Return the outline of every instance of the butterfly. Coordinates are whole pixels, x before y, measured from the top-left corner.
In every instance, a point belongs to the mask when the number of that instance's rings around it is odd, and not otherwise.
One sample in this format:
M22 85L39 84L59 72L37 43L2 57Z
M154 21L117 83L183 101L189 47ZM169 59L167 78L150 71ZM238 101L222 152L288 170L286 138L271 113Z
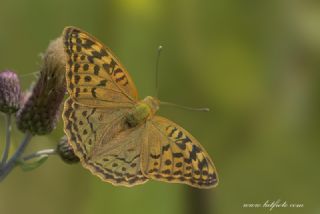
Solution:
M132 186L144 183L151 179L174 183L181 183L200 188L210 188L216 186L218 182L217 173L213 162L206 151L192 135L174 122L155 114L159 107L160 102L157 98L149 96L139 101L137 90L129 74L112 51L91 35L77 27L66 27L63 32L63 39L66 56L66 74L67 90L69 95L64 104L63 118L64 122L64 130L69 142L75 153L80 159L83 166L105 181L117 186Z

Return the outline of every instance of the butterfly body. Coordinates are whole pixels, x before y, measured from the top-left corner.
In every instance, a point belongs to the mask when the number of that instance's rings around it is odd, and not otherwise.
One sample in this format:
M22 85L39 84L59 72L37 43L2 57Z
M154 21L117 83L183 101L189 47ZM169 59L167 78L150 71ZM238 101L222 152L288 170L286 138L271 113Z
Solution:
M133 111L126 116L126 121L130 127L133 127L138 125L139 124L144 123L147 119L152 117L156 112L159 108L159 100L156 98L149 96L147 96L147 97L134 106Z
M75 153L80 159L83 166L101 179L114 185L131 186L144 183L150 179L158 180L173 183L182 183L199 188L210 188L217 185L218 179L215 167L209 155L196 139L188 132L177 124L163 117L156 115L160 102L157 98L148 96L142 100L139 100L136 88L129 74L120 62L111 51L94 37L80 29L73 27L65 27L63 34L64 44L66 55L66 72L67 90L70 96L65 102L63 115L64 125L64 130Z

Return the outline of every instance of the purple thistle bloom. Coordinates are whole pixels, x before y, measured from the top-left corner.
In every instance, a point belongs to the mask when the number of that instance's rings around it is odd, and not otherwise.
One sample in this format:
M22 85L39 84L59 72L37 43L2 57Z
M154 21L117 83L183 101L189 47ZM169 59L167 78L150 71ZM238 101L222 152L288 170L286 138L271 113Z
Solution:
M19 79L16 73L15 73L11 71L4 71L0 73L0 111L4 112L9 114L14 113L18 110L20 106L20 102L21 92Z
M65 94L65 56L63 48L62 39L58 38L50 43L43 57L43 62L40 70L40 74L36 83L32 89L30 96L26 98L22 107L17 114L17 125L20 130L24 132L28 131L35 135L44 135L49 133L54 129L59 118L60 108L62 102Z

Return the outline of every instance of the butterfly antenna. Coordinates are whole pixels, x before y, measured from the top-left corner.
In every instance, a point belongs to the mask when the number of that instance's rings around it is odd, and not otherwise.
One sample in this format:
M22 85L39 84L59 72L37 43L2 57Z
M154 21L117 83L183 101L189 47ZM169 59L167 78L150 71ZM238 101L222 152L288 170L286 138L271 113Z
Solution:
M155 79L156 83L156 97L158 97L159 93L159 64L161 52L163 47L160 44L157 50L156 65L156 81Z
M208 108L196 108L185 106L180 105L168 102L166 102L160 101L161 106L162 105L174 107L180 108L186 110L197 111L201 111L208 112L211 110Z

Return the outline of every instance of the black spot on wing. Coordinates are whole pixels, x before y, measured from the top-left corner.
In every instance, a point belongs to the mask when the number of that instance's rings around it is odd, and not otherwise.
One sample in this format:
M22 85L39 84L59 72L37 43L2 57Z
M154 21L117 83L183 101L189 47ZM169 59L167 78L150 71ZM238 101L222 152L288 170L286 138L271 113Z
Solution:
M94 73L95 75L99 75L99 73L100 67L97 65L95 65L94 68Z
M169 150L170 146L170 144L168 144L162 147L162 153L164 153L164 152Z
M84 64L83 66L83 70L86 71L89 69L89 65L88 64Z
M126 78L124 74L123 76L115 79L116 83L117 82L124 80Z
M159 159L160 158L160 154L156 155L152 154L150 154L150 157L154 159Z
M94 98L97 98L96 91L97 88L93 87L91 90L91 93Z
M180 131L179 131L177 136L176 139L180 139L183 135L184 134Z
M190 142L191 144L191 141L189 137L185 136L185 138L181 140L177 140L176 143L176 144L180 149L185 150L186 148L186 143Z
M171 165L172 161L171 163L171 160L167 159L165 162L166 165Z
M99 84L95 86L106 86L107 80L101 80Z
M84 80L86 81L84 82L90 82L91 80L91 76L85 76Z
M81 45L86 49L90 49L94 43L93 41L89 39L85 39L85 42Z
M195 161L197 158L197 153L199 153L201 151L199 147L195 145L194 146L193 144L192 149L193 150L189 151L190 159Z
M76 75L75 74L74 79L75 84L78 84L80 80L80 75Z
M101 56L100 52L96 51L92 51L91 53L93 57L100 59L102 58L102 54Z
M183 154L181 153L172 153L172 154L174 158L179 158L183 157Z
M170 137L172 137L175 132L176 130L177 132L177 128L175 126L175 129L174 127L168 135Z

